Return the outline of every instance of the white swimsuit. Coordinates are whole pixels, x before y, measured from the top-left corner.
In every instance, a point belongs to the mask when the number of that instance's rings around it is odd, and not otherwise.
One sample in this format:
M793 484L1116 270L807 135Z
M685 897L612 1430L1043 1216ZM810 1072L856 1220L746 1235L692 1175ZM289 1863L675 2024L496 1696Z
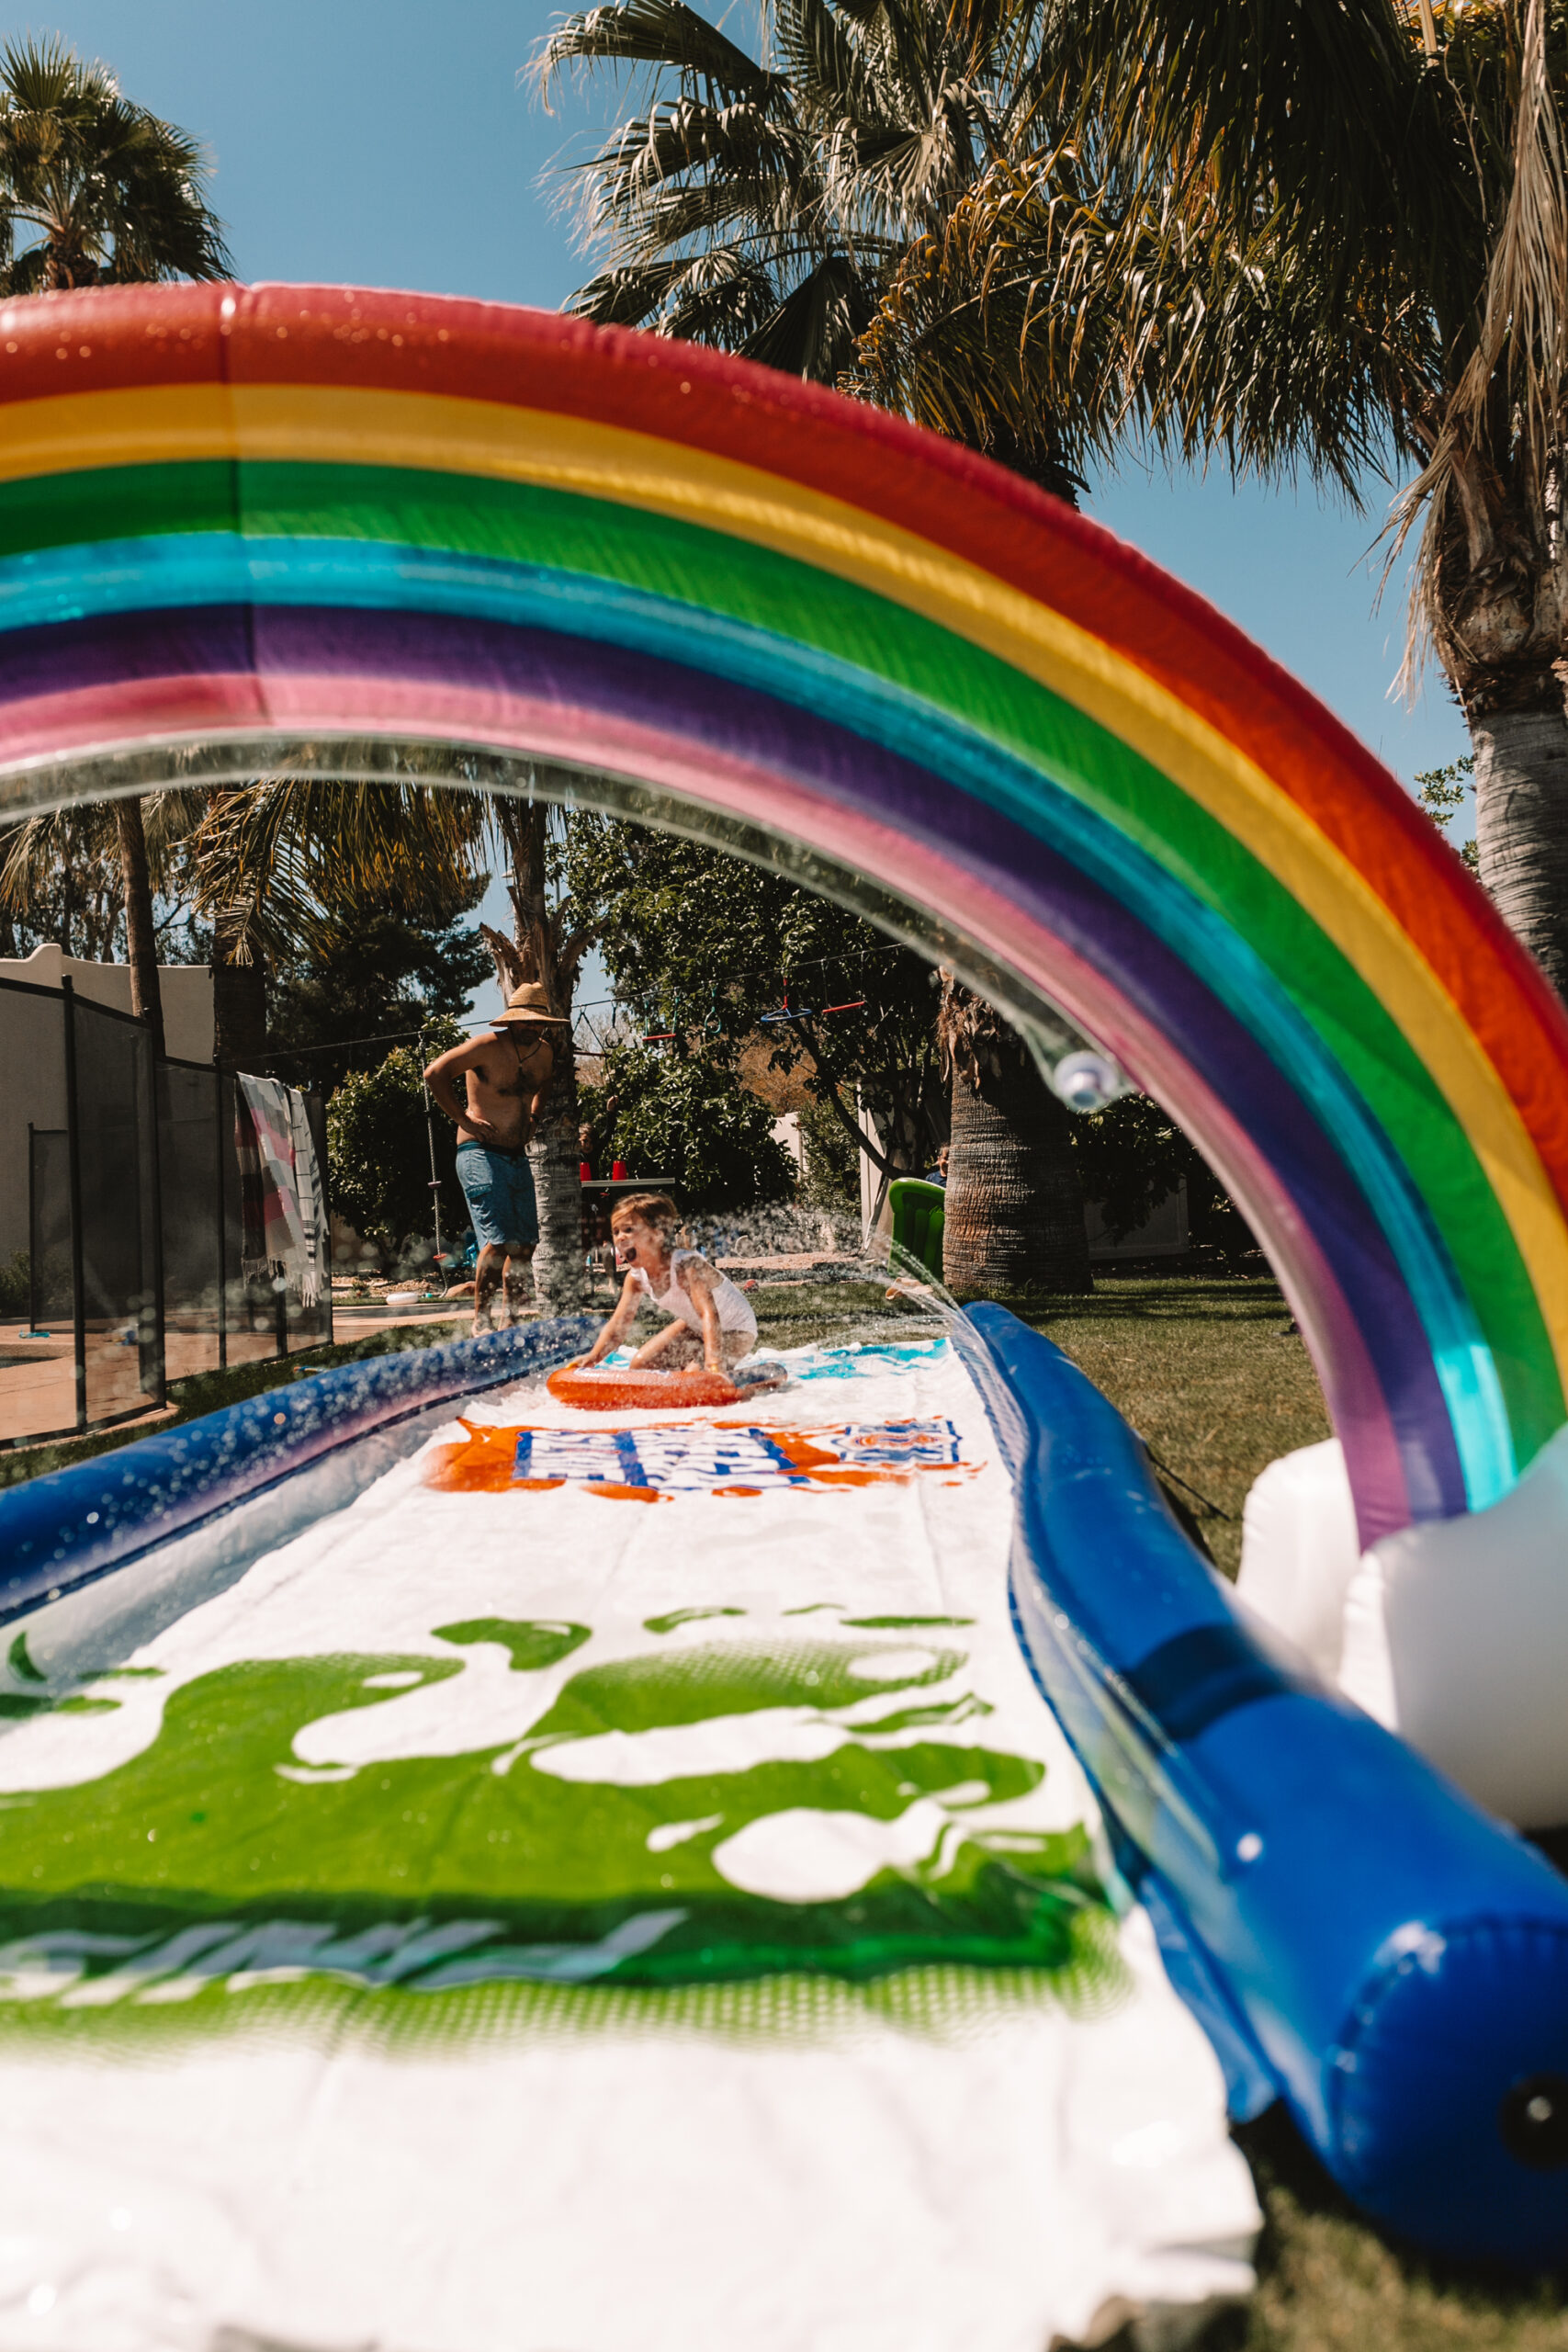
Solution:
M668 1314L682 1321L700 1337L704 1331L699 1309L679 1277L682 1264L694 1261L705 1263L697 1250L677 1250L671 1253L670 1283L664 1295L656 1293L645 1270L639 1266L631 1269L637 1286ZM757 1334L756 1317L749 1301L729 1278L716 1273L713 1295L723 1333L742 1335L754 1343Z

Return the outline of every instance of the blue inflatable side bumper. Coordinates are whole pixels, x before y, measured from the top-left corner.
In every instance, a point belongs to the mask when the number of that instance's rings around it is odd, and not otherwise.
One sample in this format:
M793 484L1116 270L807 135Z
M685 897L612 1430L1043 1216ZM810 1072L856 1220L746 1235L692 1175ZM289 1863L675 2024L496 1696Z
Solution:
M513 1331L351 1362L0 1494L0 1623L83 1585L262 1491L341 1446L440 1404L564 1362L590 1343L598 1324L591 1317L544 1320Z
M1150 1909L1175 1983L1212 2035L1241 2112L1280 2095L1328 2171L1371 2217L1435 2250L1538 2270L1568 2257L1568 1886L1529 1846L1484 1815L1403 1744L1273 1647L1176 1526L1150 1476L1139 1442L1111 1406L1058 1349L1001 1309L976 1306L954 1334L985 1399L1018 1489L1011 1595L1017 1633L1031 1668L1100 1793L1123 1870Z

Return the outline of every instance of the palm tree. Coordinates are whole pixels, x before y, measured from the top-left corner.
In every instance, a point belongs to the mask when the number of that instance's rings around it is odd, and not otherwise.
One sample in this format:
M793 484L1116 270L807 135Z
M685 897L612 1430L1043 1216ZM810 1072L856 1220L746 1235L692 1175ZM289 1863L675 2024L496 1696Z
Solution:
M651 85L647 109L618 125L586 164L572 167L584 243L604 251L605 265L567 304L596 322L642 327L714 345L815 381L833 383L854 364L858 343L904 258L939 229L992 158L1027 146L1038 94L1009 28L980 19L966 27L946 0L773 0L768 55L754 57L682 0L621 0L567 18L536 48L528 72L544 98L567 68L642 68ZM1058 446L1039 434L1015 453L1024 469L1069 497L1077 481L1066 429Z
M9 42L0 52L0 290L6 298L94 286L174 278L217 279L231 273L220 223L202 198L209 167L201 149L188 135L123 97L111 74L101 63L85 63L59 39Z
M1561 114L1568 82L1568 19L1539 0L1348 0L1272 16L1244 0L1216 0L1200 12L1176 0L959 0L964 21L1000 19L1042 96L1036 122L1062 126L1026 154L995 157L938 234L904 256L861 347L861 389L949 431L1017 433L1054 447L1054 416L1068 410L1100 448L1140 435L1166 455L1224 454L1235 469L1287 475L1302 465L1356 498L1368 475L1403 465L1411 477L1393 507L1390 555L1417 536L1405 680L1432 649L1466 715L1473 747L1480 874L1505 916L1561 990L1568 991L1568 579L1562 522L1568 447L1568 209Z
M1068 1133L1069 1114L1048 1086L1026 1046L995 1012L944 970L937 1033L951 1078L951 1148L943 1240L943 1280L955 1295L1017 1294L1036 1286L1056 1294L1092 1290L1081 1192Z
M36 931L39 910L54 910L67 954L80 925L85 954L94 961L111 956L120 922L125 922L132 986L132 1011L149 1025L155 1057L163 1058L164 1039L158 971L154 899L175 888L183 847L204 806L202 796L174 786L137 799L83 805L20 820L0 834L0 910L9 925L21 919ZM85 903L81 883L100 876L96 907ZM107 885L118 875L118 889L111 894Z
M122 923L128 936L133 1012L149 1023L158 1057L164 1053L164 1036L157 963L156 901L189 893L193 910L211 921L215 1057L224 1068L260 1070L267 1056L265 946L291 933L288 918L300 910L286 898L265 919L253 880L210 860L209 820L228 796L175 783L134 799L83 805L18 821L0 833L0 918L9 926L21 920L36 933L41 916L53 922L68 955L78 933L88 960L111 959Z
M580 316L701 341L814 380L832 383L855 364L860 341L910 255L925 250L996 158L1030 145L1040 98L1036 72L1002 12L964 14L942 0L773 0L768 54L754 57L682 0L622 0L568 18L536 49L530 70L543 96L568 67L642 69L652 84L646 109L619 124L579 172L584 240L604 251L605 265L568 304ZM1023 1120L1009 1153L988 1142L964 1169L975 1122L954 1131L953 1158L961 1193L995 1228L991 1250L972 1261L977 1285L988 1263L1015 1289L1026 1258L1037 1282L1067 1271L1066 1287L1087 1283L1082 1204L1065 1124L1012 1069L1017 1057L991 1015L985 1092L970 1090L998 1136L1011 1115ZM964 436L1069 500L1078 485L1073 413L1064 408L1026 437L988 424Z
M204 202L207 161L188 135L124 98L106 66L85 62L61 40L8 42L0 52L0 294L8 299L89 287L177 277L215 279L231 271L219 220ZM116 804L115 822L123 887L133 1011L150 1024L157 1055L164 1049L149 856L141 799L129 797Z
M118 868L117 839L103 807L75 804L45 817L17 820L0 830L0 938L6 956L22 956L46 940L57 941L66 955L95 961L110 959L123 920L123 895Z

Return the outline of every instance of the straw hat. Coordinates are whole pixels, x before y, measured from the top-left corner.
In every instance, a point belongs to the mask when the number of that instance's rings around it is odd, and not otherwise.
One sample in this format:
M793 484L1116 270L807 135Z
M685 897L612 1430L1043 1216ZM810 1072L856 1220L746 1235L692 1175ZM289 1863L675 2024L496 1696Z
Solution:
M505 1011L494 1017L493 1025L498 1028L507 1025L565 1025L563 1018L550 1012L547 992L540 983L523 983L510 993Z

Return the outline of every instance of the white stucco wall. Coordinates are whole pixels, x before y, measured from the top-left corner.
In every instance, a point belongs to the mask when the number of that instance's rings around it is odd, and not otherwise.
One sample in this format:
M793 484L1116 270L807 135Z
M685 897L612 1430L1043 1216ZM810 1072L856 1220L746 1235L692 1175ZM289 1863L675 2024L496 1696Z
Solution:
M175 1058L209 1064L213 1057L214 1025L211 971L206 965L159 967L167 1055ZM26 959L0 959L0 977L57 989L68 973L79 996L129 1013L131 1008L130 965L95 963L65 956L58 944L40 945Z

